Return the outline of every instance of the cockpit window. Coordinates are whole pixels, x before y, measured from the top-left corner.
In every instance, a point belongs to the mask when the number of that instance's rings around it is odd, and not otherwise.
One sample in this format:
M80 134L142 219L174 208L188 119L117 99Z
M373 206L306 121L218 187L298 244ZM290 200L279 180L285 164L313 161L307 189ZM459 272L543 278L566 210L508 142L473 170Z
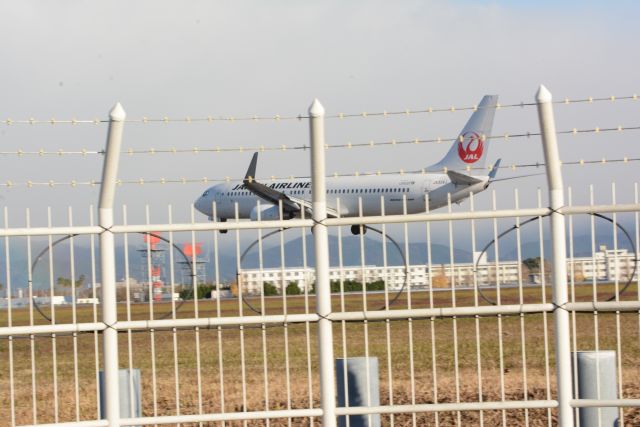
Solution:
M202 197L205 197L209 194L209 190L207 190L203 193Z

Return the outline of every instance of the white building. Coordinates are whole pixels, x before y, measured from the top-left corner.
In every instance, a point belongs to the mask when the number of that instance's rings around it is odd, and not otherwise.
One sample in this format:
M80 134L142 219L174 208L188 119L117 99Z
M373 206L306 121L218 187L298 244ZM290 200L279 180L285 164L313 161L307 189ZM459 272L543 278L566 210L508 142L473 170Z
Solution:
M411 265L406 268L402 266L359 266L331 267L329 273L329 281L354 281L362 283L370 283L383 280L387 285L389 290L400 290L405 284L413 289L427 289L431 280L435 286L448 287L452 284L459 286L470 286L474 284L474 271L475 265L471 263L459 263L455 264L431 264L431 277L429 277L429 265ZM297 283L302 291L306 287L310 290L315 281L315 269L297 267L284 269L280 268L244 270L240 272L239 277L244 292L252 294L259 294L264 283L269 283L275 286L280 291L284 285L285 289L290 283ZM484 254L477 266L477 280L479 284L495 283L497 275L501 283L512 282L517 282L519 271L517 261L501 261L497 267L495 263L488 263Z
M487 261L486 253L480 258L478 263L432 264L430 270L428 265L412 265L408 267L406 285L414 289L428 289L430 282L435 287L448 287L452 285L462 287L472 286L476 283L480 285L518 283L524 269L516 260ZM625 249L609 250L602 245L599 251L592 257L583 257L568 259L567 265L568 274L573 274L574 279L591 280L595 270L597 280L607 282L614 281L617 275L618 280L627 280L633 269L636 256ZM291 283L297 283L302 291L306 287L310 290L315 281L315 269L296 267L283 269L282 268L242 270L239 275L243 291L252 294L259 294L264 283L270 283L280 291ZM405 283L405 266L389 266L385 267L368 265L365 266L330 267L329 277L331 281L351 280L363 283L371 283L382 279L387 285L389 290L400 290ZM541 282L529 281L529 277L522 277L523 282L532 284ZM479 253L475 253L474 259L478 259ZM637 279L637 270L633 278Z
M58 305L63 305L68 303L64 296L56 296L54 295L53 297L47 296L38 296L34 297L35 303L41 306Z
M568 260L568 273L573 275L576 281L584 280L589 281L593 280L594 276L598 281L626 281L630 279L637 280L638 276L638 270L634 271L637 255L629 252L625 249L608 249L604 245L591 257L581 257ZM629 277L633 274L633 277Z

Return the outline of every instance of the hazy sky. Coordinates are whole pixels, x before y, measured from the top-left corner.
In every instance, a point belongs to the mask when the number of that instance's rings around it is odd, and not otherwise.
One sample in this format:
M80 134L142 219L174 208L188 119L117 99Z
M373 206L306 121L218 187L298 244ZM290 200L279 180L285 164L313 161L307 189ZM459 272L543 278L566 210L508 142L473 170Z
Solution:
M103 119L116 101L121 102L130 118L233 116L238 117L304 114L315 96L320 99L329 114L476 105L484 94L499 94L501 104L531 102L540 83L547 85L556 99L632 95L639 92L637 43L640 38L638 2L560 2L322 1L201 1L179 2L155 1L3 1L0 16L0 119ZM65 224L68 206L73 206L76 223L87 223L89 204L97 203L98 187L83 186L25 187L24 182L100 180L101 155L30 156L2 155L1 184L14 183L13 188L0 187L0 204L9 207L11 223L24 223L24 209L30 206L35 224L46 224L46 206L52 206L54 223ZM299 145L308 143L308 124L304 121L233 122L149 124L126 123L124 148L193 148ZM467 112L326 121L328 144L456 136L469 116ZM123 155L119 174L122 179L242 177L252 153L189 154ZM103 149L107 125L12 125L0 124L1 151ZM416 170L438 161L448 145L422 144L370 149L330 150L327 155L329 172ZM137 184L118 187L117 205L127 204L133 222L143 221L144 206L151 206L151 222L166 221L168 204L172 205L176 222L189 220L189 205L208 184ZM627 126L640 126L640 100L556 106L557 129ZM611 182L617 182L618 200L631 202L640 162L626 165L565 168L565 184L574 187L576 199L584 201L589 184L595 184L598 202L609 203ZM562 160L640 157L637 142L640 130L619 133L560 137ZM291 151L262 153L258 176L308 175L309 152ZM535 137L492 142L490 159L502 158L505 165L543 161L540 140ZM493 134L538 131L535 107L498 110ZM513 206L513 187L520 187L521 205L534 206L536 187L546 188L544 177L496 184L500 207ZM488 207L492 197L488 191L478 196L478 205Z

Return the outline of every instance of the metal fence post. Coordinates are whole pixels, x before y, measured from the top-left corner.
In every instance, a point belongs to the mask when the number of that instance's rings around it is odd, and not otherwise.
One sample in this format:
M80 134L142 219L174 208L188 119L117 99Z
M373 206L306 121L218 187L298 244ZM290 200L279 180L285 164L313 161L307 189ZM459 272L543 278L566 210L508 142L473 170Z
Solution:
M113 225L113 205L124 122L127 114L118 102L110 112L110 121L104 160L99 203L99 225L103 230L99 236L100 248L102 304L102 322L107 326L103 333L103 346L105 389L106 414L101 414L107 419L109 427L119 426L119 385L118 362L118 342L117 331L111 327L117 322L116 290L115 279L115 251L114 236L110 229Z
M564 206L564 194L560 162L552 104L552 94L541 84L536 95L537 106L545 158L547 178L548 182L550 207L552 211L550 216L552 244L552 301L556 308L553 314L557 381L558 409L558 425L568 427L573 426L573 413L570 403L572 396L572 369L571 364L569 312L564 308L568 301L566 261L565 217L556 211Z
M322 222L327 218L325 176L325 154L324 121L325 110L316 98L309 109L310 123L311 155L312 185L312 218L314 222L312 229L314 240L316 276L316 311L320 316L318 323L318 343L320 378L322 417L322 425L326 427L336 427L336 422L335 410L336 406L335 395L333 338L331 321L325 317L331 313L331 293L329 281L329 267L328 234L327 226Z

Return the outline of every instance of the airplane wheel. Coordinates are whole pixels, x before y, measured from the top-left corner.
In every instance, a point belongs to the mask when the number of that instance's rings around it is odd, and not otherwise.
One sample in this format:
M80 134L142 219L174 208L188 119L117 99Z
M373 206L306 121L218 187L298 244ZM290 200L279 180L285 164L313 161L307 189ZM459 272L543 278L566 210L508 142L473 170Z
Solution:
M360 234L361 226L359 225L352 225L351 228L351 233L354 235L358 235ZM366 234L367 228L363 224L362 229L363 233L361 234Z

